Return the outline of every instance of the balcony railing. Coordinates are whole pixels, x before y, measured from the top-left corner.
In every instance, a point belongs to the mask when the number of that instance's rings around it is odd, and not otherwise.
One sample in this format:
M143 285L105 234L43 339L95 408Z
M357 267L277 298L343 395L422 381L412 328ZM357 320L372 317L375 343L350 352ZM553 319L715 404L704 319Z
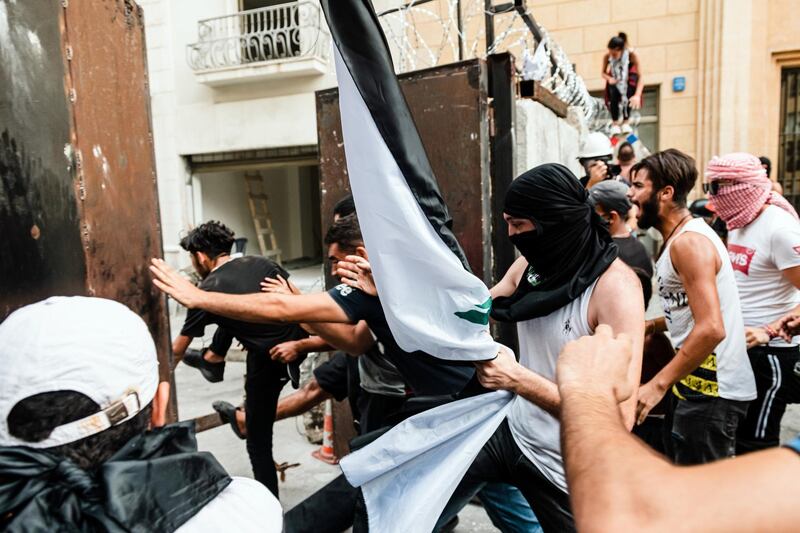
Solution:
M285 62L295 59L313 59L327 64L330 48L330 38L319 4L312 0L301 0L294 2L241 12L231 15L198 21L198 42L187 45L187 62L197 74L236 67Z

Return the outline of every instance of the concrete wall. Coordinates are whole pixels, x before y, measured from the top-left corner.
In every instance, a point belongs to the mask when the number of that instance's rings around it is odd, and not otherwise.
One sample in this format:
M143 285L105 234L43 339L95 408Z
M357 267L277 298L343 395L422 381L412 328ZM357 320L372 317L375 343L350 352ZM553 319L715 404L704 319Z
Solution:
M269 207L272 216L271 220L284 261L305 257L320 257L319 218L311 215L320 209L318 202L314 206L314 197L311 189L318 186L313 167L269 168L261 171L269 198ZM258 243L249 209L243 171L199 174L197 187L201 192L197 209L198 223L210 220L220 220L231 228L238 236L248 238L247 253L252 256L260 253Z
M201 192L201 206L198 206L197 219L198 224L209 220L219 220L233 230L237 237L248 238L247 255L258 254L259 250L252 220L249 213L244 179L242 173L232 172L224 173L215 173L203 174L198 177L199 184L197 186Z
M582 176L583 172L577 160L578 151L580 146L580 130L554 114L551 110L539 103L532 100L521 99L516 102L516 126L515 130L516 142L515 168L517 176L535 166L546 163L561 163L571 169L578 178Z

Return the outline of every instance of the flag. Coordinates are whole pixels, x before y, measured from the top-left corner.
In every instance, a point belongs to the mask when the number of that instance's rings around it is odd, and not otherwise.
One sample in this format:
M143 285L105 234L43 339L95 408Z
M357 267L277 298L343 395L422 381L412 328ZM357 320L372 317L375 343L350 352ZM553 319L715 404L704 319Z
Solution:
M499 347L490 336L488 327L491 298L487 287L471 273L463 252L451 229L451 220L418 133L393 70L389 52L375 14L368 0L344 0L340 2L322 2L333 36L342 126L349 179L365 244L380 298L391 330L399 346L408 353L419 350L440 358L460 361L493 359Z
M388 46L369 0L321 0L333 40L343 136L349 179L363 236L381 303L391 330L399 346L407 352L421 351L446 360L477 361L493 359L501 347L492 339L488 326L491 298L487 287L471 273L463 252L451 229L451 219L393 69ZM513 396L506 392L496 392L447 404L406 420L368 446L344 458L340 464L349 481L363 490L371 532L431 531L436 520L474 458L505 417Z

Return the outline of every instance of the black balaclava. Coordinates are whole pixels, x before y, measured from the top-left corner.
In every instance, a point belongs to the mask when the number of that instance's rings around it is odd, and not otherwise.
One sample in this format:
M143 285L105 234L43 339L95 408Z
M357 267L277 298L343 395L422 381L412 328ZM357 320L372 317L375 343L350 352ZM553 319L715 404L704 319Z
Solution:
M513 181L506 194L504 212L513 217L531 220L535 226L534 230L510 236L512 242L529 263L513 296L494 299L492 317L500 321L521 321L547 315L577 298L604 272L617 256L617 250L605 223L588 202L588 193L569 169L559 164L544 164L531 169Z

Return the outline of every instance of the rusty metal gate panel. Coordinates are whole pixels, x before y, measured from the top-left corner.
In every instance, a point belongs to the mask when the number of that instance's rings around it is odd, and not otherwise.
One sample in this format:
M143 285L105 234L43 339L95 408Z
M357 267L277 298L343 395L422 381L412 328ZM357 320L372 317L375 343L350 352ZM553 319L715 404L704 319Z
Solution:
M1 2L0 7L0 245L0 321L17 308L54 294L74 295L84 293L85 269L79 231L78 211L68 159L64 152L70 141L70 118L65 91L58 4L51 2Z
M488 80L486 65L482 60L475 59L400 75L399 80L429 159L454 222L453 229L463 248L474 273L487 283L491 283L491 239L489 159ZM331 211L334 204L349 191L338 103L338 89L317 92L317 121L319 148L322 222L325 230L332 220Z
M143 15L141 9L131 0L97 0L61 2L0 2L0 144L0 170L4 189L0 191L0 220L4 237L10 232L11 250L6 246L0 264L5 274L11 262L24 258L12 279L0 278L3 318L16 307L53 294L85 294L110 298L124 303L147 321L158 348L162 381L170 377L169 327L165 300L152 286L147 268L149 258L162 256L162 250L146 66ZM2 41L7 28L12 28L10 48ZM17 290L15 281L26 288Z

